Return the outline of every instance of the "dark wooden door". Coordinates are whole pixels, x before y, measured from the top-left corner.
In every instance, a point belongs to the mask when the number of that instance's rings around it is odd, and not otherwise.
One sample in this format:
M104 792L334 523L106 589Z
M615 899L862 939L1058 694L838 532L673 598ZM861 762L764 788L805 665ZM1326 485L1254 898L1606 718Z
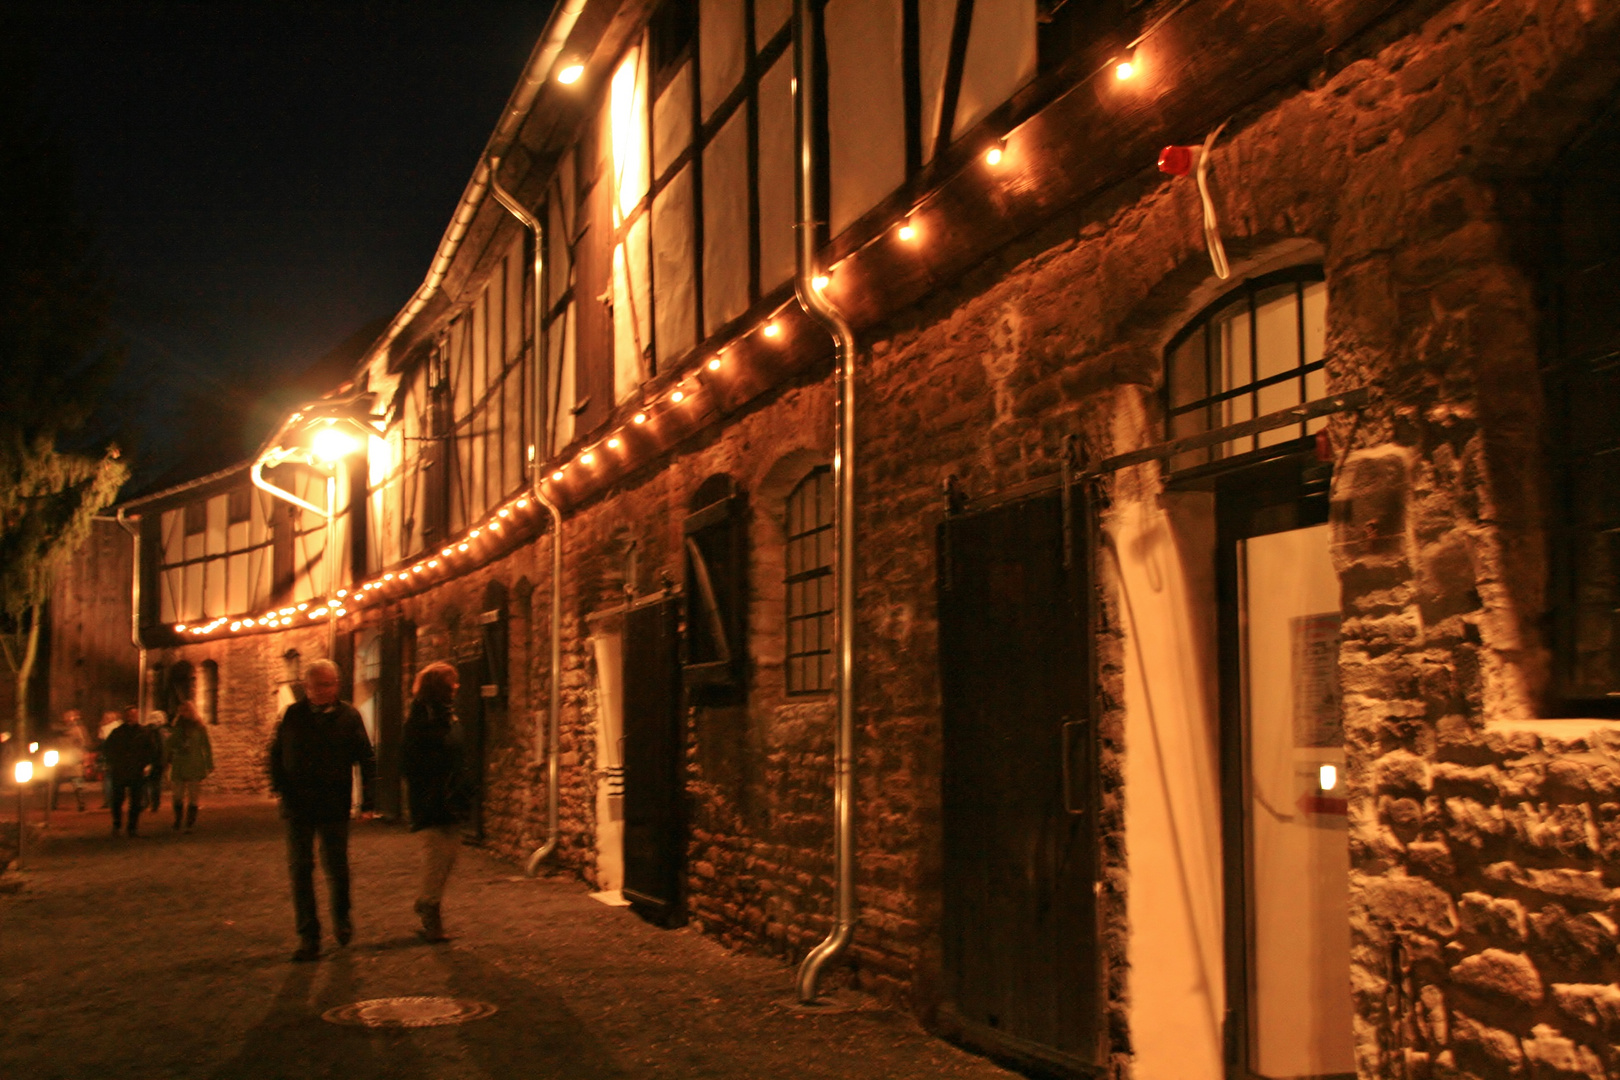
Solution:
M405 814L402 787L401 748L406 695L404 662L403 635L415 632L404 620L394 619L383 624L378 645L378 670L375 697L377 784L375 799L377 813L387 820L398 820Z
M680 661L678 652L679 602L669 599L626 613L623 652L624 896L641 916L666 927L683 920L681 879L684 871L687 838L684 799L684 742L682 736Z
M471 840L481 843L484 833L483 806L484 801L485 723L485 702L482 691L485 674L485 662L481 649L471 648L458 657L456 662L459 684L455 705L456 714L462 725L464 741L464 764L472 790L471 813L463 833Z
M941 527L940 602L943 692L944 961L950 1023L969 1044L1076 1073L1099 1060L1101 1010L1096 901L1096 800L1087 607L1088 575L1083 505L1054 494L951 519ZM1074 506L1066 528L1065 505Z

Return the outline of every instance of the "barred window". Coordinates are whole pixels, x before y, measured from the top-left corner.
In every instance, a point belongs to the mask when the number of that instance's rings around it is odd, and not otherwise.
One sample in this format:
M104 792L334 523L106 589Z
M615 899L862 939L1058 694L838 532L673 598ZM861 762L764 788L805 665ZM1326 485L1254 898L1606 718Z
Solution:
M1202 311L1167 347L1164 387L1168 439L1178 439L1239 423L1326 396L1324 353L1326 290L1320 265L1293 268L1249 280ZM1320 418L1299 425L1279 428L1178 455L1172 460L1172 469L1186 469L1298 439L1318 431L1326 422Z
M789 494L786 504L786 689L789 694L825 692L833 688L835 677L833 642L834 579L832 573L834 535L833 528L833 490L830 466L819 466L811 470Z

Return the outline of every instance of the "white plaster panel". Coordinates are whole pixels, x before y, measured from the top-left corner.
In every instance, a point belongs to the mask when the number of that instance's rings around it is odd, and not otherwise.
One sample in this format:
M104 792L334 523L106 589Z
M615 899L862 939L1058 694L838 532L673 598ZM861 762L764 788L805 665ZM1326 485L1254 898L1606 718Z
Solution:
M702 116L706 123L716 109L737 86L745 69L745 39L744 0L700 0L699 19Z
M835 236L905 181L905 131L902 76L902 16L900 0L829 0L826 11L831 192L830 205L831 234Z
M743 312L748 307L749 259L747 142L744 112L740 110L728 121L705 150L703 193L704 237L703 275L704 291L704 337Z
M228 517L228 496L223 494L208 499L206 510L206 553L210 555L223 554L226 550L226 528Z
M202 615L211 616L227 614L225 581L226 560L222 558L208 560L205 566L205 580Z
M760 287L762 292L768 292L792 277L795 267L795 129L791 87L792 69L791 58L785 54L761 79L759 89L759 139Z
M936 136L938 132L957 0L922 0L919 4L919 69L922 158L925 163L934 156Z
M975 0L971 30L954 121L953 138L961 135L1034 77L1036 64L1036 0Z
M224 614L235 614L249 611L250 589L250 557L246 554L236 554L229 557L227 571L228 585L225 601Z
M790 19L792 12L792 0L755 0L755 51L762 51ZM791 49L783 55L790 55Z
M570 300L563 315L553 323L548 343L550 352L549 377L553 379L552 389L548 389L548 400L555 394L553 412L554 422L552 453L556 453L573 441L575 430L575 418L571 412L576 402L575 377L577 350L577 304Z
M692 66L690 62L682 65L659 96L653 109L653 175L661 178L690 143L692 131Z
M696 343L692 169L688 165L653 199L652 218L656 328L656 354L659 368L690 349Z
M648 217L643 213L629 229L624 242L615 248L613 259L614 377L615 402L621 402L637 393L643 378L644 351L651 341L651 300L648 271Z

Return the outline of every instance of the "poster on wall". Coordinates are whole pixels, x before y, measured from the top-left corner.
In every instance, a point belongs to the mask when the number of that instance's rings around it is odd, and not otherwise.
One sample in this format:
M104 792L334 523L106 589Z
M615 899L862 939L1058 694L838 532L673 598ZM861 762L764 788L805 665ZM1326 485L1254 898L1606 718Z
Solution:
M1290 620L1290 631L1294 696L1293 724L1294 744L1297 748L1341 747L1344 740L1338 663L1340 622L1339 612L1328 612L1295 617Z

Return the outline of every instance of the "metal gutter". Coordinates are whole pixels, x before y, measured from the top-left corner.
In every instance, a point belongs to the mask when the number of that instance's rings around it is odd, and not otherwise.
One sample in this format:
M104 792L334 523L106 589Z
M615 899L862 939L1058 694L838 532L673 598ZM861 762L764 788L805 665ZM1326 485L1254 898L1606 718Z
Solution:
M816 137L817 72L811 47L818 36L820 4L813 0L795 0L792 36L796 130L798 150L795 293L803 310L826 328L835 340L837 397L834 462L836 559L837 717L834 793L836 888L836 924L827 937L808 953L797 973L797 992L801 1003L816 1000L822 969L846 950L854 934L853 709L855 386L856 339L848 321L814 284L819 233L817 177L822 167Z
M452 220L442 238L424 282L368 352L369 356L385 351L427 304L440 287L483 202L492 177L494 164L511 147L541 88L551 76L551 72L588 0L563 0L554 10L546 29L531 55L522 79L512 93L455 210Z
M544 227L541 221L499 183L500 156L491 156L487 162L490 190L498 202L532 232L534 244L533 269L533 312L531 404L537 423L537 440L529 449L530 488L533 495L551 516L552 569L549 684L550 692L545 749L547 772L547 838L530 854L524 866L527 874L534 877L541 863L553 854L559 841L560 802L559 795L560 770L559 765L561 689L562 574L561 511L545 494L541 480L542 452L552 444L546 396L546 359L541 332L544 312Z

